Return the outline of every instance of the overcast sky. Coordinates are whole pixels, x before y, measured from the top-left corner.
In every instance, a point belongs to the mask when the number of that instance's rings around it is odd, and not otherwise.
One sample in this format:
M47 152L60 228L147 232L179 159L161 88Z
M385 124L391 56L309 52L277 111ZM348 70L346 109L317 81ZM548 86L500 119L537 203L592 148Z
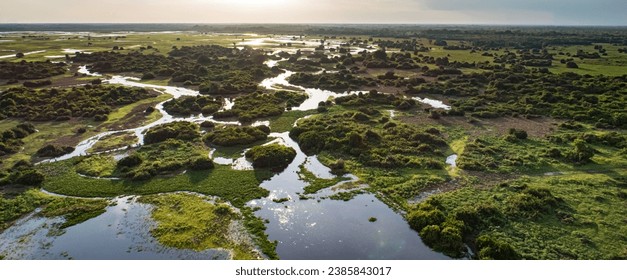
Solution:
M0 0L0 23L397 23L504 24L565 25L627 25L627 0L109 0L105 1L85 0Z

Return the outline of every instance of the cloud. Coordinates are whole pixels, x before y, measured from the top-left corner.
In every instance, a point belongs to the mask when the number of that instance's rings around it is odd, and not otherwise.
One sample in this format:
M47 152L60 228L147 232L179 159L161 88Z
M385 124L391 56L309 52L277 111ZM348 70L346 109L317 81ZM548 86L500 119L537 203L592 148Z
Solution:
M177 0L112 0L106 1L72 0L0 0L0 22L97 22L153 23L160 22L177 23L327 23L464 23L487 24L584 24L627 25L627 18L623 15L627 8L627 0L598 0L594 1L578 0L420 0Z

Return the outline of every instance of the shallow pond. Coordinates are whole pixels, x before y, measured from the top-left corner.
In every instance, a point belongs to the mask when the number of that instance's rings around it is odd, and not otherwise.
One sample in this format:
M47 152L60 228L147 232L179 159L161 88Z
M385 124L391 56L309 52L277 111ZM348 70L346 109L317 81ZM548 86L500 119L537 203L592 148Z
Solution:
M285 170L260 185L271 192L269 197L249 202L250 207L262 207L256 213L260 218L269 220L266 231L271 240L278 240L277 253L283 259L448 259L444 255L434 252L423 244L417 233L411 229L401 215L391 209L372 194L361 194L349 201L342 201L323 198L318 195L306 200L299 199L299 194L307 184L300 179L298 173L301 163L319 178L331 178L330 170L321 164L315 156L306 156L286 133L275 133L270 136L279 138L284 145L294 148L297 152L296 158ZM288 202L276 203L272 199L290 198ZM376 222L369 222L370 217L376 217ZM323 190L324 194L332 192L329 190Z
M155 223L150 217L151 206L139 203L132 197L115 198L116 205L108 207L104 214L80 224L62 230L58 229L64 218L46 218L35 215L30 215L20 220L14 225L0 234L0 254L7 259L109 259L113 260L128 259L226 259L230 257L230 252L221 249L198 252L191 250L183 250L166 247L160 244L155 238L150 235L150 229L155 227Z

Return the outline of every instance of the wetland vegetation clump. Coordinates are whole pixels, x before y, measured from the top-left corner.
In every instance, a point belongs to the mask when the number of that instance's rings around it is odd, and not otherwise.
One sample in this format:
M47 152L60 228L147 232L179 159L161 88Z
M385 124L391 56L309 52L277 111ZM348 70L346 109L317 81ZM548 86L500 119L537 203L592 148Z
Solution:
M361 92L358 94L343 96L335 98L335 103L346 107L358 107L356 106L366 107L365 111L373 105L390 105L394 106L398 109L403 110L407 110L416 106L416 100L406 98L402 96L397 95L380 93L375 90L372 90L364 94Z
M221 146L229 146L246 145L267 139L270 129L266 126L237 126L227 125L217 127L205 135L203 139L207 144Z
M257 92L252 94L242 96L235 99L235 103L231 109L213 114L214 117L221 118L237 117L240 122L247 123L260 118L279 116L289 109L298 106L308 98L305 94L288 91L277 91L270 93L261 93Z
M0 61L0 79L5 79L26 80L47 78L63 74L66 72L67 65L63 62L59 63L55 63L48 61L44 61L28 62L24 61L18 62L12 62Z
M71 118L93 118L98 121L105 120L107 115L111 112L113 108L133 103L140 100L155 97L157 93L141 88L133 88L118 86L95 86L88 85L81 87L37 89L29 89L22 87L14 87L0 92L0 103L3 109L2 113L4 117L15 118L37 121L69 120Z
M306 119L302 121L290 131L290 137L298 142L302 150L308 154L316 154L325 151L339 156L346 155L366 166L387 168L414 167L429 169L443 169L443 164L434 158L442 156L442 151L448 144L440 137L406 124L399 124L393 127L387 126L378 121L381 117L381 113L377 110L369 110L365 113L358 111L345 111L337 113L330 113Z
M14 163L13 166L4 172L0 172L0 186L8 185L25 186L38 186L43 182L45 178L44 174L39 171L29 162L25 160L21 160Z
M606 259L625 258L624 243L613 228L620 224L625 211L624 207L617 206L625 202L620 197L620 182L604 174L577 174L557 177L548 177L524 178L495 185L486 189L464 188L451 192L437 195L420 204L408 213L408 221L428 245L451 256L462 257L465 253L464 243L472 248L476 259ZM590 206L598 211L590 211ZM586 194L583 198L580 193Z
M144 142L147 144L152 144L162 142L168 139L176 139L184 141L193 141L201 138L200 137L199 126L194 123L182 121L175 122L164 124L154 127L147 131L144 137Z
M547 116L572 120L589 123L601 128L625 128L627 121L627 114L621 109L627 107L627 92L623 86L627 81L625 76L611 77L605 76L597 77L572 73L552 74L545 74L529 71L518 72L511 70L503 71L485 72L458 76L443 83L430 83L420 85L409 91L417 93L437 93L455 97L464 97L452 99L451 104L455 112L464 112L468 115L479 118L495 118L503 116L525 116L529 118L540 116ZM563 89L562 85L570 85Z
M36 132L35 127L30 123L21 123L10 129L1 131L0 134L0 157L13 154L19 151L24 144L23 139L28 136Z
M163 104L163 107L165 111L172 115L187 116L194 114L198 114L202 113L203 115L207 116L211 115L216 112L222 107L223 103L222 99L215 98L207 96L184 96L184 97L173 99Z
M251 160L254 167L265 168L282 169L288 166L292 162L296 155L296 152L293 148L278 144L270 144L268 145L256 146L252 148L245 153L245 156Z
M66 228L73 225L78 224L104 213L108 204L107 200L101 199L92 199L64 198L52 196L35 189L29 189L13 197L0 196L0 232L7 228L15 221L24 215L32 212L37 208L42 208L42 211L36 214L45 217L65 217L64 221L61 225L61 228Z
M127 166L129 159L138 158L135 154L124 158L116 163L112 156L109 155L99 154L89 156L80 158L77 162L76 167L76 172L83 175L94 177L109 177L113 175L115 171L116 167Z
M317 88L325 90L345 91L354 90L368 86L376 86L377 84L375 79L369 78L363 78L352 74L347 71L341 71L337 73L310 74L308 73L296 73L288 78L288 81L293 84L311 88Z
M207 156L208 152L202 144L175 139L167 139L165 141L143 146L132 155L127 160L123 159L117 164L118 170L124 177L136 180L146 180L158 175L168 175L187 168L194 170L206 170L214 168L213 163Z
M161 243L167 246L182 249L191 249L197 251L201 251L209 249L215 249L230 250L232 259L258 259L262 257L256 249L252 239L237 240L232 236L239 233L230 231L235 230L247 231L244 226L240 228L231 226L242 222L243 216L237 213L228 205L214 202L197 195L180 193L174 194L145 196L140 198L140 202L154 205L151 216L157 223L157 227L151 230L151 234Z
M157 54L145 54L138 52L123 53L119 52L97 52L90 54L80 53L71 59L76 63L89 64L89 70L100 73L118 73L131 72L140 73L147 78L169 79L174 83L182 83L188 86L197 86L201 94L221 95L236 94L256 91L259 82L273 73L271 69L264 65L265 55L262 50L255 50L251 48L237 49L213 45L204 45L202 46L191 46L175 47L170 51L168 56Z
M68 146L61 146L50 144L49 144L39 149L36 153L36 155L40 157L56 157L73 152L75 148Z
M335 186L344 181L350 180L350 177L338 176L330 179L326 179L320 178L306 168L303 163L299 168L298 174L300 179L309 184L304 187L304 195L310 194L314 194L320 190Z

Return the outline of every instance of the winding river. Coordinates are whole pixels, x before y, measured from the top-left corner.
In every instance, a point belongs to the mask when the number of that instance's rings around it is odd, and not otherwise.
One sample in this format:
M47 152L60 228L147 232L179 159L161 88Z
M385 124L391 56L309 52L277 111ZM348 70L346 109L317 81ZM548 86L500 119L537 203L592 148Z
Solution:
M333 200L326 198L335 192L328 188L306 199L299 198L307 183L299 178L298 171L302 165L320 178L333 178L330 170L319 162L315 156L306 156L286 132L269 134L276 141L297 150L297 156L286 169L260 184L272 193L265 198L249 202L249 206L258 208L256 215L269 222L266 230L270 240L278 240L277 252L282 259L448 259L425 246L416 232L411 230L401 214L393 210L370 193L361 194L348 201ZM53 234L55 224L60 224L61 218L46 218L31 215L21 219L13 226L0 234L0 254L7 258L28 259L58 259L63 258L96 259L224 259L229 255L221 249L198 252L168 248L159 244L148 232L155 224L149 217L150 206L138 203L131 197L112 199L117 203L100 216ZM89 149L102 138L113 133L133 132L139 140L134 146L143 145L143 134L153 126L176 121L201 122L207 121L239 125L239 122L222 122L206 116L174 117L163 110L163 102L155 107L164 117L148 125L126 130L104 132L78 143L74 152L48 161L63 160L86 154ZM291 110L308 110L317 108L319 102L334 97L358 93L354 92L337 93L330 91L302 87L290 84L286 79L294 73L286 70L283 74L262 81L260 86L271 90L284 86L303 90L308 96L307 100ZM199 95L197 91L177 87L142 84L136 78L113 76L105 83L137 87L151 88L171 95L175 98ZM216 164L230 165L234 168L253 168L243 157L235 160L214 157ZM89 72L86 67L81 67L78 72L94 76L100 75ZM223 110L233 106L233 102L226 100ZM277 203L272 200L289 197L287 202ZM277 61L267 61L268 66L275 66ZM372 217L376 218L375 222L368 221ZM353 181L357 180L356 176L351 176Z

